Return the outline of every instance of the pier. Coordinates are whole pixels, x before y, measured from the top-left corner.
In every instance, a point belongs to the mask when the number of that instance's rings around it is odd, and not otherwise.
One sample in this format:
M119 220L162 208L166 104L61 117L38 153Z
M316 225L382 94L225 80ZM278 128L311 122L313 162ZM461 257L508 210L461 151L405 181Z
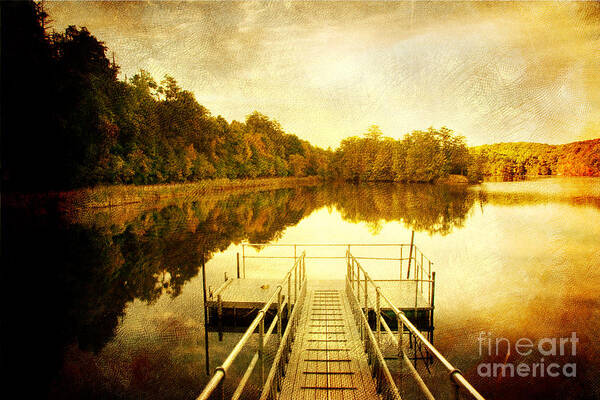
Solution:
M241 263L237 257L237 278L226 278L224 283L208 296L206 322L220 331L247 326L242 337L221 366L217 368L197 399L242 399L249 382L260 389L260 399L390 399L399 400L406 397L401 391L406 388L406 377L410 378L409 392L421 398L432 399L436 397L416 368L417 361L427 366L434 364L445 370L446 382L441 383L444 398L483 398L464 377L433 345L433 318L435 294L435 273L431 269L432 264L413 243L406 245L380 245L397 247L399 257L356 257L351 248L364 245L327 245L342 248L342 256L308 256L306 247L323 245L283 245L294 249L294 256L247 256L243 247ZM290 259L294 264L281 280L245 279L246 257L263 259ZM345 280L307 280L306 262L310 260L343 260L345 267ZM362 264L370 259L395 263L397 279L373 279ZM249 347L256 348L244 372L236 382L226 383L227 373L242 351ZM402 366L404 377L396 377L388 364L391 360ZM268 356L267 348L276 349L273 357Z

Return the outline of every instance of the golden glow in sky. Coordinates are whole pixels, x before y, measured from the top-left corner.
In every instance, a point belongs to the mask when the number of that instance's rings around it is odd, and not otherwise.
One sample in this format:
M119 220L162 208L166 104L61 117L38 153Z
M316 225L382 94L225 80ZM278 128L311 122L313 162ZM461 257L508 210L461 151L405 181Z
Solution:
M399 137L412 130L445 125L465 136L469 145L511 141L561 143L600 137L600 5L593 2L334 2L46 2L46 6L57 32L69 25L85 26L114 52L123 78L145 68L158 80L168 73L214 114L238 120L257 110L279 121L285 130L320 146L335 148L344 137L362 134L372 124L378 124L386 136Z

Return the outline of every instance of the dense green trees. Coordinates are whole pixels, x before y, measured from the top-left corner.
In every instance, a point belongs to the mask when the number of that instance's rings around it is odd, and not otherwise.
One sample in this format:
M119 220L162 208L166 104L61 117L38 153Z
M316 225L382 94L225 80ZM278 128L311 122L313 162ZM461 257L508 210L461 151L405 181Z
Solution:
M454 135L452 131L445 127L438 129L430 128L426 131L414 131L406 135L400 140L396 140L382 136L380 129L376 126L371 126L363 138L351 137L343 140L332 161L332 166L335 176L348 180L359 181L392 181L415 182L432 182L449 174L463 174L468 171L470 156L463 137Z
M107 48L84 28L70 27L63 33L48 34L44 29L46 15L38 4L31 2L17 2L6 7L2 14L3 42L12 44L3 48L3 121L3 184L5 188L20 190L41 190L71 188L101 184L147 184L171 182L186 182L212 178L243 178L324 175L328 168L329 152L315 147L293 135L285 133L278 123L257 112L251 113L244 122L228 122L220 116L214 116L194 98L192 93L181 88L173 77L167 76L159 83L145 70L127 80L117 79L118 67L106 57Z
M492 174L509 180L526 175L548 175L552 174L600 176L600 145L598 140L556 146L532 143L508 143L467 148L463 137L446 128L413 131L398 141L385 136L377 126L370 127L364 136L344 139L335 153L315 147L293 135L286 133L277 122L257 112L248 115L245 121L228 122L220 116L214 116L196 100L191 92L181 88L173 77L166 76L159 83L144 70L128 79L118 80L119 67L106 56L107 48L85 28L69 27L62 33L48 33L45 29L47 16L39 4L29 2L3 2L2 21L2 186L4 190L39 191L109 184L148 184L193 181L216 178L246 178L300 176L318 176L354 181L432 182L451 174L466 175L472 183Z
M506 180L517 179L524 176L547 175L588 176L600 176L600 139L577 142L562 145L553 145L521 142L513 143L502 143L475 147L471 149L473 170L477 170L482 176L499 176Z
M327 167L327 154L324 150L318 149L292 135L285 133L278 123L257 112L250 114L244 123L234 121L230 124L220 116L215 117L195 100L191 93L178 87L175 80L168 76L158 85L147 72L142 71L123 84L128 92L125 102L126 109L121 117L120 140L110 153L109 159L106 163L106 176L102 177L102 182L146 184L166 182L184 182L215 178L245 178L318 175L324 173Z

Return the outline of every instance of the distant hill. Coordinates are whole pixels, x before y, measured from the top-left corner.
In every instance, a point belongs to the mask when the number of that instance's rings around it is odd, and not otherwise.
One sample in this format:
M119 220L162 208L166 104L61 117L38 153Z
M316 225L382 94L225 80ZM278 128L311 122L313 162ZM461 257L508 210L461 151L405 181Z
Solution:
M600 176L600 138L596 139L571 143L565 145L559 146L560 153L557 165L557 174L577 176Z
M472 162L473 167L483 176L501 176L510 179L522 176L541 175L590 176L600 176L600 138L561 145L554 145L524 142L502 143L478 146L470 148L473 157Z

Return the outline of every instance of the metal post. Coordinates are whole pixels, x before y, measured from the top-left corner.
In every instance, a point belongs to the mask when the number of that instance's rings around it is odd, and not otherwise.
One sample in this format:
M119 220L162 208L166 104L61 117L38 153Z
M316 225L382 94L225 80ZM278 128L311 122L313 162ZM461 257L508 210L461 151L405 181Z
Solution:
M223 315L222 301L221 294L218 294L217 299L217 305L218 325L218 333L219 341L223 341L223 318L222 313Z
M205 350L205 357L206 375L210 377L210 373L209 352L208 350L209 340L207 327L208 321L207 292L206 283L205 262L204 258L204 254L202 252L201 257L201 263L203 286L203 294L204 316L204 328Z
M287 312L288 324L291 313L291 275L292 274L288 275L288 283L287 288L288 286L287 297Z
M428 297L431 302L431 287L432 289L431 280L432 277L431 272L431 260L428 260L428 280L430 281L429 284L428 289L429 287L429 292Z
M413 229L411 236L411 240L409 254L408 262L407 275L407 279L409 279L411 266L412 255L414 239L414 231Z
M415 280L415 299L414 314L414 318L416 324L417 322L417 316L418 298L418 280Z
M428 260L428 277L430 280L431 276L431 267L432 263L431 260Z
M454 372L450 374L451 384L453 386L452 390L453 392L452 399L457 400L461 399L460 398L460 389L459 385L455 382L454 381Z
M349 253L347 250L346 257L346 265L347 269L346 274L348 280L351 280L350 270L349 263Z
M265 316L264 312L261 311L262 314L261 319L259 326L259 343L258 350L259 354L260 374L260 379L261 385L264 385L264 322Z
M357 302L360 302L360 270L358 267L358 263L356 263L357 265L357 270L356 268L357 273L356 278L357 286L356 284L357 293L356 298L357 296Z
M348 261L350 273L350 281L352 290L354 290L355 285L354 282L354 266L353 261L351 257L350 253L348 253Z
M419 278L419 266L416 251L417 253L417 249L415 245L414 260L414 276L417 281Z
M297 271L297 265L294 269L294 305L296 305L298 296L297 293L297 286L298 282Z
M355 287L356 273L355 275L354 265L354 261L351 255L352 254L350 254L349 258L351 274L352 279L351 280L352 287L353 291Z
M424 271L423 260L423 253L421 252L420 251L421 255L421 263L420 267L421 271L420 277L421 275L421 293L423 293L423 275Z
M294 245L294 263L296 260L296 249L297 245L295 243Z
M277 325L277 329L279 340L281 343L282 333L282 292L281 294L282 288L283 287L279 286L278 291L278 298L277 319L278 317Z
M245 246L246 245L242 244L242 261L243 277L246 278L245 258Z
M364 272L364 279L365 277L364 286L364 293L365 311L367 319L368 321L368 285L368 281L366 272Z
M403 245L400 245L400 280L402 280L402 273L403 255Z
M306 257L304 253L302 256L302 281L303 283L306 279L306 268L305 261Z
M402 356L403 348L403 335L404 327L403 322L399 314L398 316L397 314L398 337L398 354L399 360Z
M351 279L352 273L350 266L350 256L351 254L350 249L350 245L347 246L347 251L346 255L347 259L347 264L349 273L348 275L350 279L351 283L352 281L352 277Z
M377 320L376 322L377 340L379 345L381 345L381 311L380 298L380 294L379 287L377 287L376 290L376 316Z
M240 279L240 257L239 252L236 253L237 257L237 278Z
M431 305L430 316L430 326L432 329L434 322L434 306L435 286L435 280L436 274L437 273L433 272L432 277L432 283L431 300L430 307Z

